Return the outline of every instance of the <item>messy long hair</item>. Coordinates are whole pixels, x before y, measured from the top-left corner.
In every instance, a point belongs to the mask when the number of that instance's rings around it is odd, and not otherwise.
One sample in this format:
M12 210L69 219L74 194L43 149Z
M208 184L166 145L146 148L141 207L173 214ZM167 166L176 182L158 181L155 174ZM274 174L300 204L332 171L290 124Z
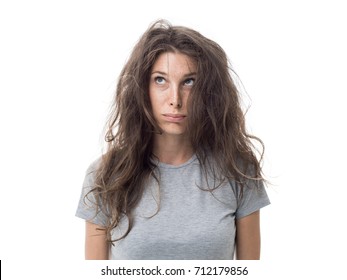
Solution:
M102 209L109 219L106 228L108 240L111 244L129 234L133 224L132 212L141 198L147 181L152 177L159 183L158 179L155 174L156 165L152 154L154 133L161 133L161 129L156 122L152 112L149 96L149 84L152 67L159 55L165 52L178 52L186 55L195 61L197 67L196 80L188 98L187 110L188 112L187 129L193 149L203 168L216 176L220 174L226 178L240 183L240 187L248 180L262 180L261 160L263 155L263 144L260 139L247 133L245 123L245 115L240 104L240 95L232 77L232 71L226 55L222 48L215 42L205 37L195 30L180 26L173 26L166 21L160 20L151 25L139 40L135 46L119 77L114 100L107 127L106 137L107 149L101 158L95 174L95 183L92 191ZM124 235L117 239L112 239L112 230L117 227L124 216L128 221L128 227ZM258 155L253 140L257 140L262 146L262 151Z

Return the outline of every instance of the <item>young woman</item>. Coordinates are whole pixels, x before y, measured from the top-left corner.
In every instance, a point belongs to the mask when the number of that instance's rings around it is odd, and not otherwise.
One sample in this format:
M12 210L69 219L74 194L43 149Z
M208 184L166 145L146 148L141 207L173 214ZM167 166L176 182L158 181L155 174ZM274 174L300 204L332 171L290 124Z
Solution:
M109 149L88 168L76 215L86 220L86 259L234 259L260 259L260 239L259 210L270 203L264 187L260 159L256 155L252 140L262 141L246 132L244 115L241 109L238 91L231 77L227 56L220 46L192 29L171 25L164 21L158 21L149 28L140 39L120 75L106 137Z

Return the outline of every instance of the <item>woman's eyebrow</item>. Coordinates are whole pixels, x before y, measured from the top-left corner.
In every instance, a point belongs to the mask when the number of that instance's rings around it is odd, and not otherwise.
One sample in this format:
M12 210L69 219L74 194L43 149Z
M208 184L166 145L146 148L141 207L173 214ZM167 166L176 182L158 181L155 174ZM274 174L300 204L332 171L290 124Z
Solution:
M156 74L167 75L167 73L165 72L160 71L158 70L159 71L154 71L150 74ZM189 73L182 75L185 77L189 76L193 76L196 75L196 72L189 72Z
M196 72L191 72L186 74L182 77L196 76Z
M151 74L153 75L154 74L167 75L167 73L160 71L153 71Z

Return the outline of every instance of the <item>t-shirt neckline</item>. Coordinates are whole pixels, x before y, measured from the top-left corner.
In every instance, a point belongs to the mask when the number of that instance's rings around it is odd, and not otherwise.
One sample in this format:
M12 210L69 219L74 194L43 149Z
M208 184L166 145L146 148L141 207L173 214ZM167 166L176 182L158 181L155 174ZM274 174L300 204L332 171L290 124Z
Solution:
M194 155L187 161L179 165L174 165L161 162L157 161L157 166L161 168L172 169L179 169L185 167L193 162L197 159L196 154L192 154Z

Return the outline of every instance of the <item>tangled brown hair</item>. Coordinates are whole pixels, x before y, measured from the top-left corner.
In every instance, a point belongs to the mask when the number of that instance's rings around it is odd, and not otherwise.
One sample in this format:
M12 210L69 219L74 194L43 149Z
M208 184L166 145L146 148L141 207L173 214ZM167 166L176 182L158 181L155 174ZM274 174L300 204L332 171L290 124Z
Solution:
M119 224L122 217L127 217L129 227L121 238L125 237L131 230L133 223L132 211L141 198L147 180L152 176L160 183L154 172L156 166L153 160L153 134L162 133L153 116L148 92L151 69L159 55L164 52L177 52L187 55L195 61L197 66L196 80L188 98L188 132L193 149L202 166L213 170L213 174L221 174L227 178L241 183L247 180L262 180L261 162L262 152L259 160L255 153L256 149L252 142L255 138L263 146L261 140L247 133L245 125L245 117L240 105L240 96L231 75L232 71L225 53L219 45L196 31L182 26L171 26L168 22L161 20L152 24L136 44L130 57L124 67L120 75L106 133L107 150L101 158L100 163L95 173L95 184L92 192L98 201L97 205L103 205L102 209L107 216L109 221L106 230L109 242L113 243L111 232Z

